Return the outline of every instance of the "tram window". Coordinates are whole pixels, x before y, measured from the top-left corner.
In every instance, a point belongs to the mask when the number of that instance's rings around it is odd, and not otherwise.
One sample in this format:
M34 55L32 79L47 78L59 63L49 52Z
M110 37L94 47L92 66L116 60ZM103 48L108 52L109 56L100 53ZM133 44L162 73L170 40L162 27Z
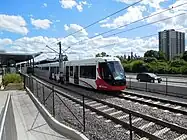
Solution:
M80 77L85 78L96 79L96 66L80 66Z
M99 65L100 67L101 75L103 79L111 79L111 73L107 65L107 63L100 63Z
M73 76L73 66L70 66L70 76Z
M59 73L59 67L55 67L57 68L57 73Z
M54 67L52 67L51 66L50 71L54 73Z
M42 67L42 70L49 70L49 67Z

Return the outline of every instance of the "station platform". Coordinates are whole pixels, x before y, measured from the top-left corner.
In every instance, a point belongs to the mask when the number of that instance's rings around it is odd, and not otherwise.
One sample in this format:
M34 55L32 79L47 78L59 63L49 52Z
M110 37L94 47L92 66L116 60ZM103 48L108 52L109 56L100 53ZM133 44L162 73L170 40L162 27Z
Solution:
M12 90L14 91L0 91L0 113L5 103L8 93L12 94L11 95L13 111L15 119L17 135L17 139L20 140L71 140L66 137L59 134L50 128L43 117L42 116L37 109L35 105L30 98L28 94L24 91Z

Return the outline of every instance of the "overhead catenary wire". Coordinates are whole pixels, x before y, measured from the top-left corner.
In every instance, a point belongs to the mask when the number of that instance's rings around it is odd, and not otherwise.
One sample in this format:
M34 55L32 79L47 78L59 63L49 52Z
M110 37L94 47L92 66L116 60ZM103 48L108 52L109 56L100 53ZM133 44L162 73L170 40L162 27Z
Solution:
M130 7L131 7L143 1L144 0L140 0L136 2L121 9L116 11L113 13L109 14L109 15L102 18L96 21L95 21L92 23L86 26L79 30L69 34L67 36L63 37L64 39L70 36L82 31L83 30L88 28L100 22L101 21L106 19L119 13L129 8ZM60 41L59 39L58 43ZM55 44L58 42L54 43Z
M117 42L110 44L100 46L94 49L98 49L107 47L119 44L126 42L126 39L125 41ZM159 34L149 34L151 35L141 36L143 37L139 37L136 39L142 39L147 38L158 35ZM185 26L184 28L175 29L178 30L186 29L186 28Z
M81 29L70 34L64 37L65 38L69 36L73 35L79 32L92 26L100 22L101 21L106 19L117 14L118 13L119 13L129 8L130 7L131 7L143 1L144 0L140 0L136 2L121 9L111 14L96 21L86 26Z
M159 20L146 24L132 28L124 31L117 32L117 33L106 36L104 36L105 38L118 35L119 34L120 34L130 31L140 28L150 25L163 21L171 19L171 18L183 15L187 14L186 13L183 13L170 17ZM69 47L71 47L70 45Z
M186 13L183 13L170 17L159 20L146 24L132 28L127 30L118 32L111 35L105 36L103 37L109 37L123 33L134 30L140 28L150 25L163 21L176 17L183 15L187 14Z
M82 42L90 40L101 35L108 34L106 33L112 32L118 29L132 24L136 23L140 21L142 21L146 19L160 14L170 10L184 5L187 4L187 1L186 3L180 4L174 7L166 9L160 12L150 15L138 20L132 22L118 27L114 29L112 29L108 31L103 32L99 34L93 36L87 39L84 39L72 44L68 45L68 46L66 50L68 49L74 45L78 44ZM125 32L127 31L124 31L116 33L109 35L104 37L114 36L118 34L120 34L124 32ZM147 26L151 24L150 22L148 25L147 23ZM137 28L141 28L139 25ZM168 19L164 19L162 20L166 20ZM160 21L157 21L154 23L158 22ZM169 17L172 18L173 18L173 17ZM142 26L143 27L146 25ZM130 29L133 30L135 29ZM173 16L175 17L177 16ZM153 22L152 24L154 24Z

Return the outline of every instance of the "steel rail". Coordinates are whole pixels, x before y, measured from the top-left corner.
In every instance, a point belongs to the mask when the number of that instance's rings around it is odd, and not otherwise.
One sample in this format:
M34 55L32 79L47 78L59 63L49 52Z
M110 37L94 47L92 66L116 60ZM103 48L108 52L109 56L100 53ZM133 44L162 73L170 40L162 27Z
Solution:
M87 98L97 102L100 103L101 103L115 109L123 111L123 112L128 114L130 113L134 116L142 118L145 120L156 123L157 124L165 127L172 128L170 129L179 133L182 133L187 134L187 128L180 126L176 124L171 123L157 118L153 117L149 115L142 114L138 112L127 109L122 107L118 105L113 104L105 101L94 98L83 94L71 89L67 88L65 89L69 89L67 90L71 91L79 95L83 96L83 95ZM68 98L72 98L74 97L70 97L70 95L66 95L61 91L55 88L55 91L62 95L67 97ZM44 79L44 81L45 81L53 85L55 85L61 88L65 88L59 84L51 82L52 81L48 81ZM46 83L42 81L40 81L46 84L47 86L47 83ZM88 106L84 106L87 108L88 108ZM95 112L97 111L98 113L98 110L95 110ZM73 100L76 102L76 100L74 99ZM82 105L82 102L79 103ZM50 87L49 84L48 86ZM90 106L89 108L91 108ZM36 81L36 78L35 79Z

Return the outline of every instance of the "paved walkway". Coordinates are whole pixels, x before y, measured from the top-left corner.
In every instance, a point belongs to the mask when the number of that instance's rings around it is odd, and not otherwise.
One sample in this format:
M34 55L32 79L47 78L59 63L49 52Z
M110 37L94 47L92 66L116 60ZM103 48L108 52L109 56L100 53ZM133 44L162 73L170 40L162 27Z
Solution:
M5 104L7 98L8 92L0 91L0 114Z
M40 114L32 101L25 91L11 91L13 108L15 117L16 125L18 136L18 140L71 140L57 133L51 129L43 118Z

